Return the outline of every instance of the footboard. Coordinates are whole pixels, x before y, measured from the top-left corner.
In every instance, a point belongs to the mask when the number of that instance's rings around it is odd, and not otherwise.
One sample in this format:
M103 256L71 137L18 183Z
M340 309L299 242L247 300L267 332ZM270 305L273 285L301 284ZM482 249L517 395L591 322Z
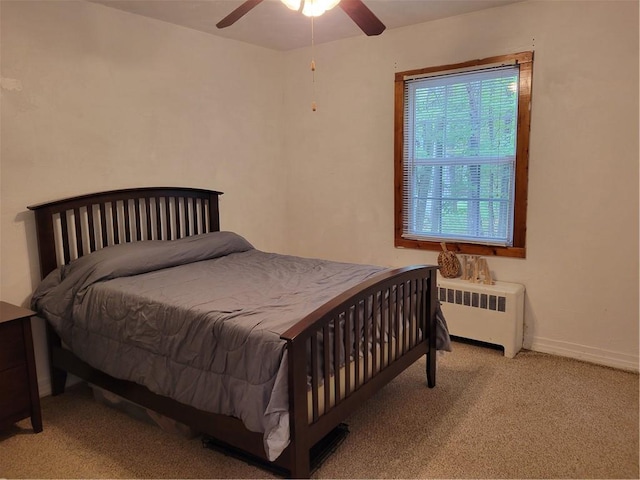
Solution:
M435 343L436 267L414 266L384 272L366 282L347 291L311 314L282 335L288 346L291 441L292 477L306 477L310 474L309 449L339 424L365 400L423 355L427 353L427 379L429 387L435 386L436 347Z

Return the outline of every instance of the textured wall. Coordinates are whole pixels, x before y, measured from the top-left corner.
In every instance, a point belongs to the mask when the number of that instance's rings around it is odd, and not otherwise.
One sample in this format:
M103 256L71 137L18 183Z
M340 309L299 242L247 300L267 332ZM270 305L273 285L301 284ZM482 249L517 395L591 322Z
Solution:
M89 3L73 1L17 2L1 1L0 169L1 227L1 299L25 305L39 278L33 218L26 205L98 190L146 185L181 185L222 190L222 227L245 235L260 249L339 260L390 265L436 262L436 253L393 248L393 84L394 72L526 50L535 50L528 214L527 259L489 258L489 264L497 279L526 285L525 346L630 369L638 365L638 4L634 1L531 1L395 30L374 38L357 37L315 47L317 112L311 113L310 49L281 53L223 39ZM41 389L49 387L42 324L34 322Z
M25 206L74 195L117 188L172 185L210 188L226 192L221 199L222 228L240 232L263 250L284 250L285 242L284 177L281 173L282 56L277 52L227 40L87 2L70 1L20 2L1 2L1 214L1 250L2 300L25 305L39 279L33 215ZM47 376L41 323L35 324L40 377Z
M437 253L393 248L393 85L395 72L529 50L534 50L527 247L527 259L488 258L489 265L497 279L526 285L525 347L636 369L638 364L638 7L637 1L529 1L386 32L375 38L358 37L315 47L317 112L311 113L312 83L307 66L311 53L309 48L287 53L285 153L289 164L288 197L297 201L288 203L291 253L390 265L436 262Z

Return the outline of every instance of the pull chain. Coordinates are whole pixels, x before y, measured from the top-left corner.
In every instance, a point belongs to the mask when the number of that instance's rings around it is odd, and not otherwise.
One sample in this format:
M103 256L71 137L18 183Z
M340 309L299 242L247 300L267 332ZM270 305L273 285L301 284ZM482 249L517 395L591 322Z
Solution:
M317 109L317 105L315 99L315 73L316 67L314 57L314 18L315 17L311 16L311 54L312 58L311 62L312 82L312 97L313 99L311 105L312 110L314 113Z

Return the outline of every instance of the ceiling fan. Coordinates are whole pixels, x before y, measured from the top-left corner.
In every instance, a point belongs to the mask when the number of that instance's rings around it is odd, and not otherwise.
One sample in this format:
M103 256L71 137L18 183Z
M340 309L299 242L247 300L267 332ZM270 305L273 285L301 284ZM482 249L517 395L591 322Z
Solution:
M316 17L337 5L351 18L366 35L371 36L379 35L385 30L385 26L361 0L281 0L285 5L291 9L299 11L308 16ZM246 0L246 1L215 25L219 28L224 28L233 24L264 0Z

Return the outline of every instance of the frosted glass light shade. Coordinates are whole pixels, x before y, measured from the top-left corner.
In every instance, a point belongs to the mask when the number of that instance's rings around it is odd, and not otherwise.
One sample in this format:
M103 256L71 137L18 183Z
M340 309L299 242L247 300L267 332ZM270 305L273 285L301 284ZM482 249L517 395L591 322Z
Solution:
M296 11L300 9L301 1L302 0L281 0L283 4L284 4L289 8Z
M321 15L326 11L331 9L337 5L341 0L281 0L287 7L293 10L299 11L302 9L303 14L310 17L316 17Z

